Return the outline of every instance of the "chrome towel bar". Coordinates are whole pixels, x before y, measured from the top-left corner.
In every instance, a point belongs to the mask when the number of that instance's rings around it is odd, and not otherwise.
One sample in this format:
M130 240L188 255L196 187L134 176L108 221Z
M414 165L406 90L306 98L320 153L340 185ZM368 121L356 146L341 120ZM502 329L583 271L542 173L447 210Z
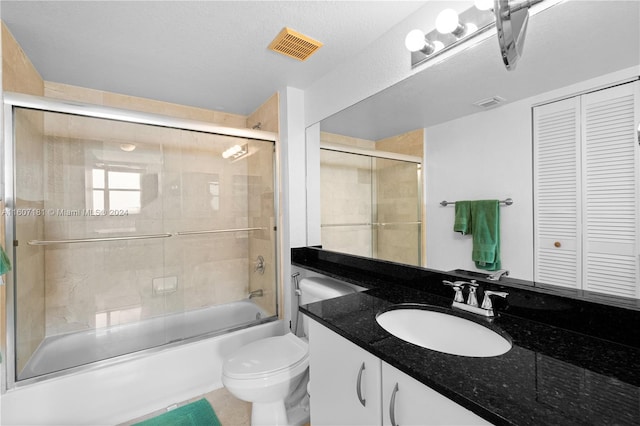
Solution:
M162 238L167 238L173 235L169 233L165 233L163 234L154 234L144 235L126 236L97 238L72 239L60 240L32 240L28 241L27 245L38 246L43 246L61 244L79 243L88 242L122 241L125 240L151 239Z
M190 231L185 231L177 232L175 235L181 236L188 235L211 234L222 233L236 232L247 231L261 230L265 230L268 228L260 227L253 228L240 228L232 229L212 230Z
M335 227L358 226L380 226L403 225L421 225L423 222L418 221L416 222L389 222L383 223L385 222L375 223L344 223L326 224L322 224L321 227Z
M513 204L513 200L510 198L508 198L504 200L499 200L499 203L502 204L509 206ZM454 205L457 203L455 202L441 201L440 204L442 206Z
M175 236L195 235L206 234L212 234L247 231L261 230L265 230L268 228L259 227L255 228L239 228L215 230L189 231L183 231L175 233L150 234L144 235L118 236L114 237L92 238L57 240L31 240L27 242L28 245L35 246L44 246L62 244L93 242L124 241L129 240L154 239L163 238L167 238Z

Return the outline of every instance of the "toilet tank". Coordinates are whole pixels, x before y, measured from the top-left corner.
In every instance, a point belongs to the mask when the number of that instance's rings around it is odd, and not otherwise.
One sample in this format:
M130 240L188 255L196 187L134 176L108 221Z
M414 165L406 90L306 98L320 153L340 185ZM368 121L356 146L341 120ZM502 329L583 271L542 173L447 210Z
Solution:
M299 283L299 288L301 292L300 300L300 304L307 304L323 300L329 299L356 292L354 288L346 284L327 277L310 277L301 279Z
M356 292L357 286L352 286L327 277L308 277L300 280L299 285L300 292L299 303L303 305L319 301L333 298ZM308 320L305 315L301 315L303 324L304 336L308 336Z

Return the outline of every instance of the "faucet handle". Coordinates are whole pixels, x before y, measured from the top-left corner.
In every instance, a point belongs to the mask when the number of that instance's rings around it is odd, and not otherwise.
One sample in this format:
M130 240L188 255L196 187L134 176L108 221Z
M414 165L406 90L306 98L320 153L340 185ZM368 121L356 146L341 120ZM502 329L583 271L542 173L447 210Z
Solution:
M483 301L481 307L484 309L491 309L493 308L492 303L490 296L494 295L505 298L507 297L509 293L505 292L497 291L485 290L484 292L484 296Z
M478 286L478 285L475 280L471 280L469 283L465 283L469 286L469 292L467 300L467 305L474 307L477 307L478 305L476 294L476 290Z
M462 285L467 283L461 281L457 281L453 282L445 280L443 280L443 284L447 285L452 287L455 292L454 301L463 303L464 301L463 295L462 292Z

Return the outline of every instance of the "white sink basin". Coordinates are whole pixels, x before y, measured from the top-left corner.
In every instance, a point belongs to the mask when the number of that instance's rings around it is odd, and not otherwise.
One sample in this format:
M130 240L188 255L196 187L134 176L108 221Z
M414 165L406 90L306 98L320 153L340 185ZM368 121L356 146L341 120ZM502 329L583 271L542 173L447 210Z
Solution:
M387 311L378 315L376 319L380 326L393 335L403 340L422 347L441 352L456 355L471 357L488 357L497 356L505 353L511 349L512 345L510 341L498 333L484 326L469 320L442 312L413 308L400 308Z

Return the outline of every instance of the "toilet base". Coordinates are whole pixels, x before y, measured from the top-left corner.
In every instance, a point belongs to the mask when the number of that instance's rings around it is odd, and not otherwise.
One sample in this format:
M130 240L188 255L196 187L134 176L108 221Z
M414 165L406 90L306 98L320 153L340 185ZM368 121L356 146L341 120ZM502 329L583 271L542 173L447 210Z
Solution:
M309 401L309 397L305 396L298 404L286 408L283 401L267 403L252 403L251 426L264 426L268 425L281 426L301 426L306 424L310 421Z
M286 408L287 413L288 421L291 426L302 426L308 424L310 420L309 398L307 394L300 403L294 406L288 407Z
M252 403L251 426L266 426L270 425L277 426L285 426L289 424L285 408L284 401L280 401L263 403L258 403L256 402Z

